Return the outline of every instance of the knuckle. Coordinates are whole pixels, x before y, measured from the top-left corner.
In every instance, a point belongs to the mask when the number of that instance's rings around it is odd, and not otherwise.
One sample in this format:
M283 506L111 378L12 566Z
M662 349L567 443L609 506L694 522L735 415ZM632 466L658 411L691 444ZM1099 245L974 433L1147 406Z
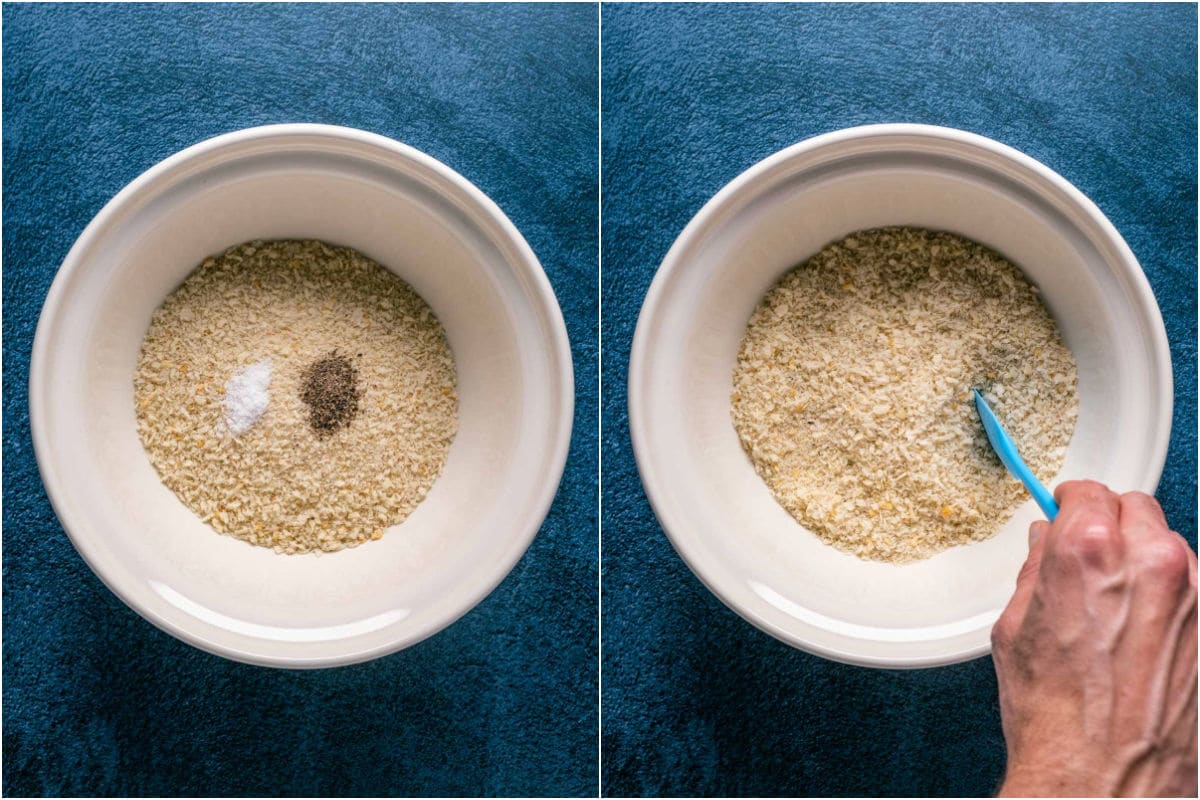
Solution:
M1108 489L1104 484L1091 480L1074 480L1063 483L1059 488L1062 493L1075 493L1090 496L1102 495L1107 493Z
M1017 576L1016 582L1019 586L1026 581L1031 579L1036 573L1037 567L1028 561L1026 561L1021 567Z
M1008 648L1011 641L1010 635L1001 621L997 621L993 626L990 635L991 646L994 651L1002 651Z
M1160 505L1154 497L1141 491L1131 491L1121 495L1119 499L1122 517L1128 514L1142 521L1144 527L1162 530L1166 529L1166 522Z
M1191 556L1190 549L1178 537L1162 537L1155 540L1146 542L1139 547L1137 561L1143 573L1162 581L1176 584L1185 582L1189 579Z
M1041 564L1040 559L1030 557L1022 564L1017 577L1017 581L1018 586L1028 581L1034 580L1039 573Z
M1064 547L1074 555L1088 561L1106 558L1115 551L1119 543L1117 526L1110 517L1096 512L1088 512L1080 518L1071 535L1064 538Z
M1005 613L1000 616L994 624L991 630L990 637L993 649L1000 650L1004 650L1010 647L1014 640L1016 632L1016 626L1012 618L1009 614Z

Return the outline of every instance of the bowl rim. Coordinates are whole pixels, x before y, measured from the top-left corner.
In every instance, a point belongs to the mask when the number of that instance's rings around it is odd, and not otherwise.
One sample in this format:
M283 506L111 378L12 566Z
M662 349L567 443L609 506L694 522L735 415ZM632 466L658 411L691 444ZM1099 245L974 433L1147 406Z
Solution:
M538 533L557 494L568 455L574 418L574 381L572 356L565 322L550 281L531 247L498 205L470 181L439 160L415 148L376 133L338 125L300 122L249 127L210 137L160 160L133 179L103 206L72 245L54 277L40 313L30 358L28 400L30 429L36 461L51 507L75 549L102 583L137 614L169 634L204 651L237 661L264 666L307 669L346 665L370 660L407 648L448 627L487 597L513 569ZM271 639L253 638L254 646L238 646L188 629L186 620L180 623L144 603L126 583L127 574L117 572L85 536L81 536L78 509L65 501L66 489L50 455L51 447L44 414L50 389L45 369L71 277L86 266L85 257L127 209L185 168L221 151L251 144L262 145L277 141L316 140L355 145L365 153L371 149L432 174L440 183L433 190L466 203L471 214L491 228L514 258L513 267L533 291L533 300L545 323L557 394L561 400L551 436L546 475L504 551L485 574L486 578L444 611L419 626L376 645L335 648L336 643L354 644L356 637L322 642L325 652L316 656L270 653Z
M652 442L642 409L648 395L643 368L652 347L652 330L673 275L686 267L690 250L720 224L727 206L754 193L790 162L822 149L848 145L870 139L924 139L983 152L1044 181L1094 224L1114 253L1134 294L1131 298L1141 318L1150 323L1153 364L1162 378L1154 411L1159 423L1156 437L1150 442L1153 468L1141 490L1154 494L1167 456L1172 419L1174 386L1170 351L1161 312L1144 271L1124 239L1099 208L1075 186L1047 166L1016 149L979 134L948 127L914 123L880 123L840 129L804 139L758 161L727 183L694 215L674 241L655 274L642 305L632 343L628 371L628 421L635 458L645 493L660 526L677 553L703 585L731 610L761 630L791 646L834 661L864 667L902 669L941 666L974 659L991 653L990 640L942 654L900 657L862 654L840 650L786 629L740 601L738 593L720 584L719 571L711 569L700 549L690 544L687 528L661 499L663 479L651 459Z

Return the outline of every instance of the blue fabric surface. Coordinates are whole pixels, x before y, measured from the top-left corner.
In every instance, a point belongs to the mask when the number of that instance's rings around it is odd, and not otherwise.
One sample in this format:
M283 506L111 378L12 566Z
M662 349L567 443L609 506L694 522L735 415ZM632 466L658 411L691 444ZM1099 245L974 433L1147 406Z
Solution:
M713 193L750 165L789 144L829 130L867 123L908 121L969 129L1019 148L1058 171L1094 200L1126 238L1148 275L1166 320L1176 378L1176 410L1168 464L1158 493L1170 521L1196 544L1196 10L1195 6L1060 5L804 5L604 6L602 15L603 233L602 276L603 396L603 782L606 795L986 795L995 789L1005 762L990 658L936 670L893 672L843 666L795 651L742 621L705 590L671 549L641 491L629 442L624 389L631 337L644 293L673 239Z
M594 794L597 780L596 480L597 18L596 6L298 5L5 5L3 14L4 664L4 794L355 794L359 795ZM577 382L577 414L566 475L548 518L527 554L493 594L449 629L410 649L364 665L312 672L286 672L232 663L185 646L136 616L104 588L74 551L50 509L36 469L27 426L27 369L34 327L50 282L74 239L108 199L140 172L171 153L213 135L257 124L296 121L342 124L381 133L424 150L463 174L497 202L531 243L554 285L570 331Z

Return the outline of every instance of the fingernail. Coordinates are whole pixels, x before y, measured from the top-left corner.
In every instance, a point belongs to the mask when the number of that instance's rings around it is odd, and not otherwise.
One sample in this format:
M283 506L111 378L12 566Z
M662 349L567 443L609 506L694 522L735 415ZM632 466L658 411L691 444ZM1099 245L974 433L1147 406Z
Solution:
M1034 546L1043 535L1046 523L1042 521L1037 521L1032 523L1029 530L1029 543L1030 547Z

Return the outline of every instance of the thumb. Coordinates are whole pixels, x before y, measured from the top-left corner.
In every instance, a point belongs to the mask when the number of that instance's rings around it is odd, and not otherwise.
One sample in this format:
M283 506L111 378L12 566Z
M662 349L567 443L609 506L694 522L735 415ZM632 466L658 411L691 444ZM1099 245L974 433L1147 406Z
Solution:
M1051 527L1051 523L1046 520L1037 520L1030 524L1028 535L1028 542L1031 555L1034 549L1049 531Z
M1046 541L1052 524L1045 520L1039 520L1031 524L1029 532L1029 551L1027 557L1018 574L1016 588L1005 613L1011 614L1018 620L1023 619L1034 590L1040 568Z

